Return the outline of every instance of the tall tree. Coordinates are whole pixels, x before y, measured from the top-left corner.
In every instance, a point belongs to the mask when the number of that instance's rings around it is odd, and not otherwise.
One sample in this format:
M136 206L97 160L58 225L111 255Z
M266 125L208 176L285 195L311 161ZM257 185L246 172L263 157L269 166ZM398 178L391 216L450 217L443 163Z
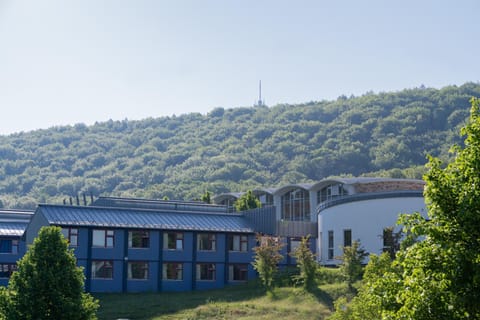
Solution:
M480 182L480 100L473 97L470 118L466 126L461 131L461 135L466 136L464 149L457 146L453 148L456 155L454 160L443 169L440 160L431 158L429 164L429 170L425 177L426 182L425 197L431 221L421 223L427 237L427 241L419 243L417 251L423 259L415 261L414 256L406 254L406 258L414 265L409 269L413 272L420 270L427 274L432 273L433 279L441 291L438 295L438 302L442 306L439 311L451 318L480 318ZM412 295L407 295L405 301L405 308L409 308L421 299ZM423 303L425 308L433 308L427 303ZM419 282L419 293L424 290Z
M313 288L315 284L315 278L318 265L315 258L315 254L311 251L309 245L310 239L310 235L302 238L300 244L297 248L293 253L294 258L295 257L297 265L301 273L296 277L301 281L304 289L309 290Z
M6 309L7 319L23 319L27 320L42 319L74 319L79 320L96 319L96 311L99 303L91 296L83 291L84 277L82 269L76 266L76 260L72 250L68 248L67 240L63 236L59 227L43 227L32 245L24 256L18 263L18 271L14 272L10 281L8 291L9 304Z
M399 251L394 261L390 264L385 258L385 254L379 259L371 259L368 270L372 271L365 275L366 280L357 297L347 306L344 301L337 304L337 312L334 319L354 319L377 318L400 319L480 319L480 156L480 120L479 99L472 99L471 115L467 124L460 132L466 136L465 147L454 147L455 157L451 163L445 166L437 159L431 157L428 165L429 170L425 177L426 182L425 197L428 208L429 219L424 219L420 214L404 215L398 221L404 225L408 234L420 236L421 241L413 242L409 241L410 246Z
M278 270L278 263L284 258L280 253L280 251L283 246L280 242L278 238L269 236L257 236L258 246L254 248L255 255L252 264L254 268L259 274L260 279L263 285L267 291L271 291L273 288L274 282L273 284L274 277Z
M340 268L341 272L346 280L349 289L353 289L353 283L361 279L363 272L363 264L365 259L368 255L361 245L359 240L355 240L351 246L347 246L343 247L343 256L339 257L342 261Z

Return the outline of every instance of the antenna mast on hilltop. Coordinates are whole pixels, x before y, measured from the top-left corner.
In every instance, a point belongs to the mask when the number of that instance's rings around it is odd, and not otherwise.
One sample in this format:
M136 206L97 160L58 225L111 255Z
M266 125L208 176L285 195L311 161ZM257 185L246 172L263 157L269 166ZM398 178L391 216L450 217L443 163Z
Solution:
M259 99L257 103L257 104L254 105L258 107L262 106L265 106L265 103L263 99L262 101L261 90L261 79L259 82Z

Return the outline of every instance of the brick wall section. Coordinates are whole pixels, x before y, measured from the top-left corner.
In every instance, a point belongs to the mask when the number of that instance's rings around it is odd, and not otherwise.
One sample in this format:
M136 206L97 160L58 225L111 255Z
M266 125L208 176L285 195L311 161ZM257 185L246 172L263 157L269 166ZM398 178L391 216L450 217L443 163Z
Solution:
M415 191L415 190L422 191L425 185L423 182L407 181L383 181L381 182L375 182L354 184L356 193L372 193L377 192L400 191L404 191L408 190Z

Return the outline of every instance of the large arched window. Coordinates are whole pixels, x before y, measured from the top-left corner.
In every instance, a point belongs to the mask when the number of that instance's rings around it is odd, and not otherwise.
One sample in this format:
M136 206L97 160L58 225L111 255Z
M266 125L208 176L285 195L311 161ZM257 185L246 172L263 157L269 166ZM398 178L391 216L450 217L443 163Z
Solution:
M256 192L254 191L255 196L259 199L263 207L264 206L269 206L273 205L273 195L269 193L265 192L258 191Z
M321 203L328 200L343 196L348 195L348 191L344 189L343 184L334 184L323 188L317 192L317 203Z
M310 221L310 208L309 191L299 188L286 192L281 198L282 211L281 216L282 220L295 221Z
M237 200L237 198L233 196L229 195L224 197L221 200L217 201L217 204L226 206L227 208L227 212L234 212L235 210L234 205L235 207L235 203Z

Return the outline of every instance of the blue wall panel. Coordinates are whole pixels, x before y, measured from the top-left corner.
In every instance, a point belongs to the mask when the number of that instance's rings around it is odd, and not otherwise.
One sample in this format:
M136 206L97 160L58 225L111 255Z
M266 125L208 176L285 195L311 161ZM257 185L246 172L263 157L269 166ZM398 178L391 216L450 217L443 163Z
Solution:
M150 231L149 248L128 248L128 258L131 260L145 260L159 261L159 250L160 240L159 242L160 232L158 231Z
M203 290L220 288L224 287L225 283L224 275L225 273L225 265L222 263L217 263L215 267L216 269L216 276L215 280L197 280L196 283L196 289L199 290Z
M162 280L162 291L190 291L192 286L191 280L192 278L192 264L190 263L184 263L183 266L183 280Z
M90 292L122 292L122 286L123 264L123 260L117 260L113 262L113 279L90 279Z
M166 261L173 261L177 262L184 261L191 261L193 252L193 233L191 232L184 232L184 246L183 250L173 250L163 249L163 260ZM162 238L163 237L163 233L161 233Z
M158 262L149 262L148 279L144 280L127 280L127 286L126 290L129 292L153 292L157 291L158 271L159 266Z
M197 262L223 262L225 261L226 239L226 235L222 233L217 233L215 234L216 246L216 250L214 251L207 251L197 250ZM202 233L197 233L200 234ZM193 244L196 245L198 244Z

